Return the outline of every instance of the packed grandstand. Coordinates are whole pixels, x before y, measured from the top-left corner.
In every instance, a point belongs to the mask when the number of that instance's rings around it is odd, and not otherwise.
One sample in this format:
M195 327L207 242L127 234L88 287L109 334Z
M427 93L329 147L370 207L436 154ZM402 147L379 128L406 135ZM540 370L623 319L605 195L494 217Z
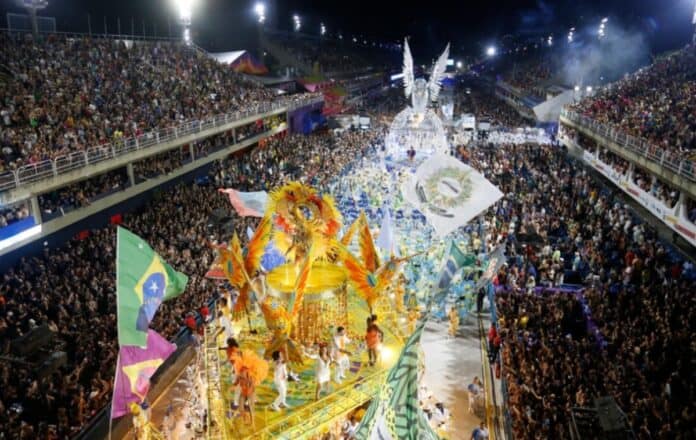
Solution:
M161 304L148 326L168 340L203 351L211 322L230 286L208 275L218 259L218 246L238 235L242 249L253 241L262 218L238 215L218 189L269 193L294 181L326 193L346 189L337 203L370 211L371 230L384 229L382 208L400 198L385 188L404 177L386 155L384 142L393 118L407 103L400 80L401 48L346 45L341 41L294 38L270 31L264 37L272 73L295 59L292 91L277 88L290 80L265 81L230 67L197 46L169 39L151 40L5 31L0 32L0 437L10 439L103 438L114 393L120 348L117 327L117 228L125 228L142 239L175 270L189 276L184 292ZM696 439L695 384L696 270L693 265L696 223L696 46L688 44L582 97L560 79L553 53L530 55L526 61L481 68L449 69L443 86L453 98L455 115L473 115L477 122L468 128L456 121L448 125L451 155L499 188L503 196L467 226L465 247L481 263L502 249L505 258L481 290L465 290L445 306L419 294L433 285L409 279L428 265L413 265L404 274L414 305L400 322L411 321L411 312L451 325L454 306L464 322L474 322L485 368L451 367L464 400L432 391L428 398L418 395L419 410L441 438L582 439L587 438ZM378 438L359 436L372 405L384 396L377 391L306 439ZM623 436L610 437L584 411L608 396L623 415ZM353 176L376 164L391 177L363 183L386 190L384 197L364 201ZM555 122L535 120L534 106L554 99L551 87L563 88L570 99L557 105ZM454 331L437 336L461 345L465 337L457 317ZM462 283L484 280L484 268L462 276ZM268 359L273 368L266 382L278 384L278 359ZM416 210L393 207L394 215L402 211L420 221ZM158 420L152 430L169 432L165 421ZM429 266L438 273L443 256ZM473 407L484 398L483 413ZM171 438L205 438L198 434Z

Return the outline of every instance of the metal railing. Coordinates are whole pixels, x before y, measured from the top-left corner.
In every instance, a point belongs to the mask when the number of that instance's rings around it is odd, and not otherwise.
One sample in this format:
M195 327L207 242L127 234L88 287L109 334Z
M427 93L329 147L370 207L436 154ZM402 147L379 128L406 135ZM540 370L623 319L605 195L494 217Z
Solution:
M628 150L640 156L645 158L659 166L667 169L693 182L696 182L696 164L692 161L684 158L678 153L666 150L663 148L650 144L645 140L636 138L608 125L600 123L595 120L564 108L560 111L562 116L584 128L588 129L597 135L611 141Z
M323 101L323 96L308 96L301 99L286 99L273 102L260 103L248 110L235 112L219 115L202 120L190 121L174 127L166 127L131 138L120 139L111 143L101 145L84 150L77 151L48 160L26 165L11 171L0 173L0 192L6 191L49 178L91 165L121 157L132 152L150 148L216 127L226 125L253 116L260 116L271 111L282 110L290 111L308 105Z

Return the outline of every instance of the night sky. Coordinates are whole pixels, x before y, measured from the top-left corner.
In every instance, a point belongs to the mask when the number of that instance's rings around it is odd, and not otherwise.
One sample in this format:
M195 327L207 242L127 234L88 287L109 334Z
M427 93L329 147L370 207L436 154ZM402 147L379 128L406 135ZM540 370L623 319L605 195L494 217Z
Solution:
M693 29L691 22L694 0L558 0L452 1L432 0L412 6L417 2L368 0L266 0L268 26L290 30L292 13L300 14L303 22L303 32L318 34L320 22L324 22L330 35L341 31L344 37L360 36L371 41L395 42L410 34L414 56L434 56L429 52L441 50L448 40L453 44L453 54L478 54L485 45L500 42L505 35L532 36L554 33L559 42L571 26L593 28L602 16L609 16L613 22L645 34L655 52L679 47L688 41ZM116 32L119 16L122 32L130 32L131 24L137 33L142 33L144 20L146 33L166 36L169 32L168 17L173 34L177 34L174 0L49 0L50 6L40 14L56 17L58 30L87 31L87 17L89 13L93 32L103 32L105 15L109 32ZM252 11L255 0L196 0L193 18L194 39L209 50L229 50L247 48L254 44L255 19ZM22 12L16 5L22 0L0 0L2 12Z

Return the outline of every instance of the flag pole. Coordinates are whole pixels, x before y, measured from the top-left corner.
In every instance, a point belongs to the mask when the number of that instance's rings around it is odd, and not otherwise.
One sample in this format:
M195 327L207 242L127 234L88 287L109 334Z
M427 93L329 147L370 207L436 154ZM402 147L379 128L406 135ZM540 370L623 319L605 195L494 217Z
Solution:
M245 306L245 313L247 317L249 329L251 334L255 334L256 332L252 327L249 310L248 311L248 306L245 302L244 308Z
M120 349L117 358L117 363L115 372L114 383L114 387L112 393L112 397L109 414L108 440L111 440L112 432L113 415L114 405L114 399L116 391L116 381L119 373L120 367Z

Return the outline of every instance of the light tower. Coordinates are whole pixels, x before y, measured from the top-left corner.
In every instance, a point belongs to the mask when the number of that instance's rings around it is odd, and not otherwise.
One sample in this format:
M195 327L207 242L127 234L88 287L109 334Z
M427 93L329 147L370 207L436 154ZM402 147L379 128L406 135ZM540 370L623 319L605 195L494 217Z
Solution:
M254 8L254 12L257 17L258 39L258 49L257 56L259 60L263 62L264 58L263 41L263 29L266 18L266 7L264 3L259 1L255 4Z
M48 5L48 0L20 0L21 5L26 8L30 17L32 29L33 36L37 36L38 32L37 11L46 8Z
M696 44L696 0L694 2L694 10L693 14L692 23L694 26L694 33L692 39L692 43L695 44Z
M194 0L175 0L176 4L179 14L180 22L183 28L183 33L182 37L186 45L191 45L191 34L190 30L191 26L192 8L193 8Z

